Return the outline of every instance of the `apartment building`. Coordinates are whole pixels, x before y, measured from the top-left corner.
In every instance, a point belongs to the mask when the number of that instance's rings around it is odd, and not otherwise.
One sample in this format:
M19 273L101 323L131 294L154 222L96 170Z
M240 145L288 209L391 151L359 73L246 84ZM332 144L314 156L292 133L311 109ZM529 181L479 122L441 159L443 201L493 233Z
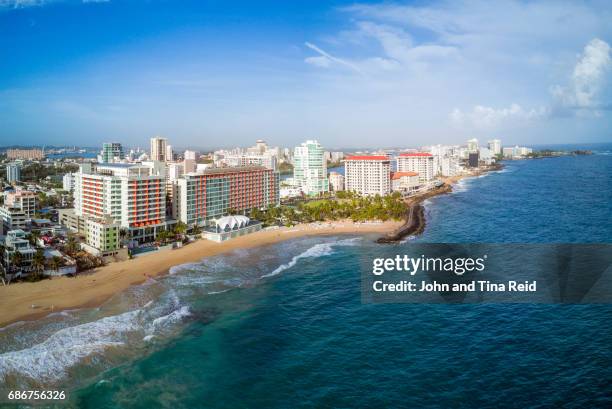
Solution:
M279 204L279 173L260 166L249 166L251 167L218 168L208 169L200 173L191 173L183 175L174 185L173 216L189 226L204 226L209 225L216 219L226 215L231 211L245 214L255 208L262 209Z
M383 196L389 194L391 190L390 174L391 172L391 163L389 157L382 155L371 155L369 156L350 156L345 159L345 189L348 191L353 191L363 195L374 195L378 194Z
M169 159L166 157L167 153L167 139L159 137L154 137L150 139L150 160L164 162Z
M32 218L35 214L37 202L37 193L19 188L16 190L5 194L5 206L13 208L17 208L22 210L27 218Z
M86 244L91 248L85 248L91 253L101 256L106 256L114 254L119 250L120 244L120 230L121 226L117 223L113 222L113 220L107 217L102 219L87 219L86 224Z
M329 191L329 184L327 176L327 163L324 156L324 148L315 140L308 140L294 149L294 181L302 190L306 195L315 196Z
M345 190L345 177L341 174L337 172L330 172L329 175L329 181L330 189L334 191L341 191Z
M397 161L397 172L415 172L419 174L419 181L425 183L433 180L435 176L434 171L434 158L431 153L421 152L412 152L408 153L403 153L398 156Z
M7 232L11 230L26 230L26 221L27 217L24 211L19 208L11 207L5 205L0 207L0 219L2 223L4 232Z

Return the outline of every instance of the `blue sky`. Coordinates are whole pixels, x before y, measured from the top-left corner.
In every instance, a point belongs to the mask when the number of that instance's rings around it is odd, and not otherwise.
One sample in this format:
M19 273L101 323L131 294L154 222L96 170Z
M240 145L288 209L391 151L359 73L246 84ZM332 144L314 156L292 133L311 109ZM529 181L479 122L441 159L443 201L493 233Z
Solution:
M0 144L94 144L118 140L132 146L146 146L149 136L166 135L174 146L212 147L250 144L260 137L273 144L289 146L308 138L316 138L329 147L366 146L413 146L430 143L459 143L470 137L500 138L506 143L612 142L612 6L607 2L459 1L359 3L348 2L156 1L0 0Z

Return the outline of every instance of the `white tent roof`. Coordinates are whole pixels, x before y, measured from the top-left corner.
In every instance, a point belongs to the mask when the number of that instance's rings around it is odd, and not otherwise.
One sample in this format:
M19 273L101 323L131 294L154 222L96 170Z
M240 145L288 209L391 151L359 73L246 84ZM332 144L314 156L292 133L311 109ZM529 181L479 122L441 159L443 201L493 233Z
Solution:
M237 226L239 229L248 225L250 221L249 217L241 215L235 215L233 216L226 216L216 220L216 227L223 230L227 227L233 229Z

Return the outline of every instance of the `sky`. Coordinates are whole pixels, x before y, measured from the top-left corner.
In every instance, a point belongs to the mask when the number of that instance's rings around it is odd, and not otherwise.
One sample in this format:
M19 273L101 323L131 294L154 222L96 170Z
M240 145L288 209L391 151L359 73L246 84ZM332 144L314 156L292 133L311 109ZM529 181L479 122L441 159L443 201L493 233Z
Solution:
M307 139L317 139L326 147L386 147L465 142L466 138L501 139L504 144L532 144L612 142L612 3L608 1L562 2L509 1L354 2L330 1L264 1L0 0L0 145L31 144L96 146L106 141L119 141L128 146L147 146L150 136L166 136L173 146L206 148L252 145L256 139L264 139L271 145L291 146Z

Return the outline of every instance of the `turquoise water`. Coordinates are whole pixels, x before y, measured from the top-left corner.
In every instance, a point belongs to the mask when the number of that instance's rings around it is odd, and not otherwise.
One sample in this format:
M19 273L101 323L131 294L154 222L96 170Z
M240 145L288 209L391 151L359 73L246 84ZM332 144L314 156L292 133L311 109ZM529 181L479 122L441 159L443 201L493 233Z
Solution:
M98 309L66 312L36 323L20 323L0 331L0 375L8 387L50 386L67 389L72 407L93 408L286 408L313 407L346 408L399 407L447 408L452 407L610 407L612 403L612 307L605 305L542 305L520 304L445 305L397 304L371 305L360 303L360 258L380 251L374 236L303 238L253 250L244 250L173 268L169 276L131 289ZM503 171L462 182L452 194L430 200L426 205L428 228L418 242L612 242L612 155L601 155L509 162ZM397 246L410 246L411 239Z

